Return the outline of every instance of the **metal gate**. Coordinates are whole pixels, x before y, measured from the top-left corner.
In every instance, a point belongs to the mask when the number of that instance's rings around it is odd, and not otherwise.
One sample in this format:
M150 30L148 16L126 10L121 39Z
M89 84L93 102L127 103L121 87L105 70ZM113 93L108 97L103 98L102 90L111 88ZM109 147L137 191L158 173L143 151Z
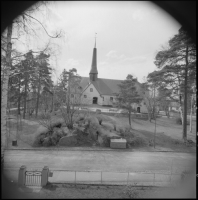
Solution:
M28 186L41 186L41 180L42 172L40 171L26 171L25 174L25 185Z

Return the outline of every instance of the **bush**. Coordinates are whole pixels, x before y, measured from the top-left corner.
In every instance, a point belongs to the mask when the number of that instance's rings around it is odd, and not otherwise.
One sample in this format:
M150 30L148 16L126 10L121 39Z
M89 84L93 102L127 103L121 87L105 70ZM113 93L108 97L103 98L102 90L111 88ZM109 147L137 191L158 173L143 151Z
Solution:
M52 145L51 137L48 137L44 138L44 140L42 144L43 146L47 147Z
M82 134L84 133L78 130L75 131L77 141L77 145L80 146L92 146L96 141L93 135L92 134L92 133L87 134L89 135Z
M101 110L100 109L96 109L96 114L101 114Z
M57 136L52 136L51 139L51 144L52 146L56 146L60 139L61 138L55 137Z
M102 141L103 146L108 147L110 147L110 137L109 137L105 135L102 137L102 139L103 143Z
M176 121L176 124L182 125L182 122L181 117L177 117L175 121ZM190 121L188 119L187 121L187 125L190 125Z
M181 117L177 117L175 121L176 121L176 124L180 124L181 126L182 122Z
M140 137L135 137L133 138L126 138L127 142L127 145L130 146L135 147L142 146L146 145L146 143L144 139Z
M35 137L35 139L33 143L33 147L37 147L42 146L44 139L45 138L46 138L47 133L42 133L38 135Z
M58 139L59 139L64 136L66 136L66 135L63 131L62 129L58 128L54 128L52 136Z
M36 136L34 141L33 144L34 147L45 146L49 146L53 145L54 146L59 142L60 138L67 135L62 129L55 127L54 127L52 132L50 131L45 132L45 131Z
M96 115L96 119L97 118L100 125L102 125L102 123L103 119L101 115L97 114L99 115Z
M85 120L85 116L82 114L80 114L75 121L77 122L80 121Z

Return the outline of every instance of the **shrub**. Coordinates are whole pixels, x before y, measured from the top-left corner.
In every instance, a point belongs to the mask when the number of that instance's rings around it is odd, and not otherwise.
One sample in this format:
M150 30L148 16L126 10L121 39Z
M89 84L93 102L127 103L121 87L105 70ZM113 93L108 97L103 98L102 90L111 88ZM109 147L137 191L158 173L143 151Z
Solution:
M42 133L38 135L35 137L35 139L33 143L33 147L43 146L42 145L42 144L44 140L45 136L46 138L46 133Z
M54 128L52 136L58 139L58 140L62 137L66 135L63 131L62 129L58 128Z
M149 140L149 146L154 146L154 144L153 140Z
M60 122L56 122L52 124L53 128L56 127L57 128L61 128L62 127L62 123Z
M82 134L84 133L78 130L75 130L76 137L77 141L77 145L80 146L92 146L95 141L97 141L93 138L93 134L92 136L90 132L88 135Z
M96 109L96 114L101 114L101 110L100 109Z
M128 145L134 147L142 146L146 145L146 143L144 139L140 137L136 137L132 138L126 138L127 142Z
M102 142L103 140L102 144L106 147L110 147L110 138L108 136L104 135L102 138Z
M43 146L47 147L52 145L51 137L48 137L44 138L44 140L42 144Z
M177 117L175 121L176 121L176 124L180 124L181 126L182 122L181 117Z
M97 118L100 125L102 125L102 123L103 119L101 115L96 115L96 119Z
M52 146L56 146L56 145L59 141L61 139L55 136L52 136L51 139L51 144Z
M79 114L79 115L75 121L77 122L80 121L85 120L85 116L83 114Z

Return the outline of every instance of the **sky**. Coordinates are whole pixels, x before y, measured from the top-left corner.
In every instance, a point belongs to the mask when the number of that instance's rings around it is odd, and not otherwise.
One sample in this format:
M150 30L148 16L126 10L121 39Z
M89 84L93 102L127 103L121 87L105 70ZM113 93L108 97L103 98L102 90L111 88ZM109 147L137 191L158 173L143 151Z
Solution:
M168 14L156 5L151 2L145 1L80 1L57 1L53 2L49 2L48 8L48 12L42 14L42 21L50 34L61 29L65 36L60 39L54 39L50 40L57 50L55 59L51 58L51 65L55 70L53 76L55 82L64 68L68 70L76 67L78 75L88 77L91 66L93 50L95 42L95 33L97 33L96 41L97 53L97 59L98 77L103 78L124 80L129 73L138 79L139 82L143 82L145 77L151 72L155 70L154 59L156 54L163 46L167 45L168 40L178 33L181 25ZM43 34L33 42L35 47L43 44L48 40L46 35L43 31Z

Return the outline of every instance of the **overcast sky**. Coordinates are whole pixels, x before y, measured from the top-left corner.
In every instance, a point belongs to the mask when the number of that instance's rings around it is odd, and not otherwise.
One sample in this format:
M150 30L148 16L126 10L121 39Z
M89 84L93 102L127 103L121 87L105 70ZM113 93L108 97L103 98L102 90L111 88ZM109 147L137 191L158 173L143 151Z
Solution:
M61 39L57 42L59 46L59 50L57 58L57 62L55 66L56 70L56 76L59 76L64 68L68 70L72 68L76 68L79 75L88 77L91 66L92 56L95 40L95 33L97 33L97 59L98 77L102 78L117 79L124 80L128 74L131 74L138 78L139 83L143 81L143 77L156 69L156 67L153 62L157 51L160 50L161 46L166 44L170 38L177 34L181 25L169 15L154 4L150 2L136 1L100 1L83 1L79 2L75 1L58 1L50 3L49 10L48 19L44 21L50 33L62 29L65 33L65 40Z

